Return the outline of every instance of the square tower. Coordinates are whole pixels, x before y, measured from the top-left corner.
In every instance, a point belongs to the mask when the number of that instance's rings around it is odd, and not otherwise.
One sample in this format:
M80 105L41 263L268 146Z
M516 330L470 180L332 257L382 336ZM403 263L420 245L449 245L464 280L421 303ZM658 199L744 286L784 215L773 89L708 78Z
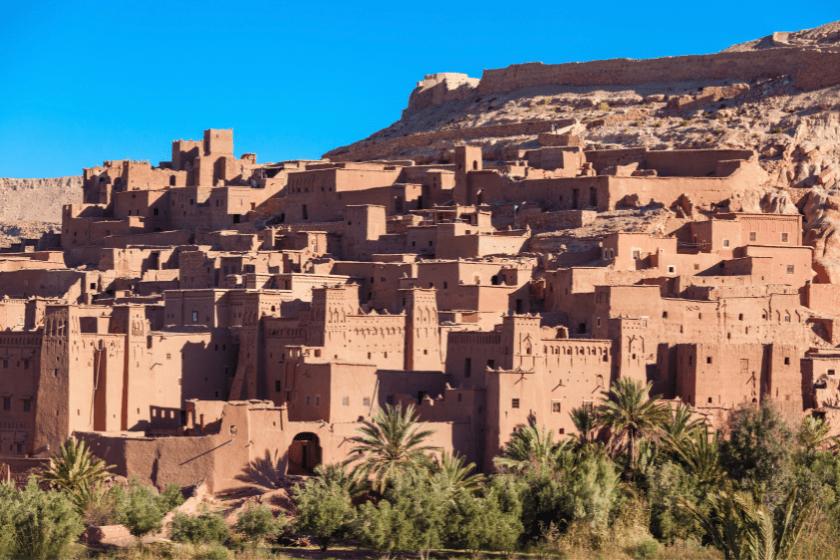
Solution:
M454 202L458 205L465 205L470 203L468 195L468 181L467 176L470 171L481 171L483 168L482 151L480 146L455 146L455 164L456 168L455 173Z

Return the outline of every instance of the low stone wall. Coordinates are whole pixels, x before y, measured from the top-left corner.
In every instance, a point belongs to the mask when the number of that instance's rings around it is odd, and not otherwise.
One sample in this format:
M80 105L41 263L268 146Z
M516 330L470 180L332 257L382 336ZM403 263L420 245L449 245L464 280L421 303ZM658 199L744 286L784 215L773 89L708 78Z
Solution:
M597 211L587 210L564 210L566 211L548 212L524 212L517 214L514 226L516 228L522 228L529 227L533 230L549 230L571 229L585 227L593 223L597 215Z
M344 227L344 221L335 221L333 222L319 222L307 223L285 224L279 224L277 227L285 232L310 232L321 231L329 233L343 233Z

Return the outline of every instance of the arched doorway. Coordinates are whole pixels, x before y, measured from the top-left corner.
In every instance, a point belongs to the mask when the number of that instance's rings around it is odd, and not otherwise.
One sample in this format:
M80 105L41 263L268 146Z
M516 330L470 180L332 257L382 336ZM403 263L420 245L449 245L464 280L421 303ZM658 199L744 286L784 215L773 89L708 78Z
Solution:
M293 439L288 451L288 474L293 475L310 475L314 473L314 468L321 463L321 448L318 436L310 432L304 432L296 435Z

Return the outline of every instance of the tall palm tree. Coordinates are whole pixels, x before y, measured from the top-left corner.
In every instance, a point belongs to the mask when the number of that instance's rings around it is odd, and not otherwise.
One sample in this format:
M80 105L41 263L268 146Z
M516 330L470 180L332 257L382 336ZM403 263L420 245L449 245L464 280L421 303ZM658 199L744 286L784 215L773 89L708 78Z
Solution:
M445 486L450 497L458 496L462 491L474 494L482 487L485 481L485 477L479 473L474 473L476 466L474 463L465 464L465 458L461 456L452 455L445 451L443 451L440 458L435 460L432 468L437 479Z
M83 441L77 439L71 436L50 459L49 465L40 475L41 479L49 483L50 487L67 491L73 499L78 508L83 509L88 500L93 498L92 494L99 492L102 484L113 465L108 465L103 461L94 457Z
M594 441L597 429L597 423L598 421L596 412L594 408L590 406L584 406L571 410L570 416L578 432L579 447L583 448Z
M544 426L540 428L530 425L513 432L510 439L505 446L500 455L493 459L494 464L498 469L513 472L522 473L528 471L539 471L545 469L552 471L557 469L565 460L564 456L568 448L568 440L554 444L553 433Z
M813 494L806 497L799 508L795 509L797 490L793 488L782 505L782 514L774 527L774 516L763 502L760 488L751 493L735 490L730 484L724 489L707 495L710 511L703 511L696 505L684 499L679 502L680 507L694 517L708 535L713 546L724 553L726 560L789 560L793 548L801 536L805 526L815 507L815 499Z
M671 419L669 409L660 402L660 396L648 397L652 382L645 385L623 377L613 384L609 393L603 393L611 398L598 407L599 424L611 430L614 445L626 447L629 457L628 470L632 471L635 465L637 440L642 437L649 437L658 433L661 425Z
M814 451L835 438L829 437L830 429L829 422L822 418L818 418L813 416L806 416L802 421L797 437L799 444L809 452Z
M678 403L676 408L672 409L673 415L662 426L665 439L670 446L674 446L680 443L686 438L690 438L703 428L706 423L704 419L693 418L693 411L691 405L684 403Z
M379 409L369 421L364 421L363 426L356 431L361 434L349 440L357 445L351 449L350 453L357 453L361 456L352 456L345 461L345 466L361 458L361 462L354 470L354 474L363 479L373 477L373 489L383 492L389 480L397 473L415 469L428 460L427 453L440 448L424 445L425 440L435 433L431 430L423 430L425 424L417 423L414 407L410 403L403 412L401 405L394 406L386 405L385 409Z
M697 431L692 438L686 437L673 444L672 448L677 456L699 480L703 484L715 486L725 478L724 471L720 464L719 432L710 433L707 427L702 431Z

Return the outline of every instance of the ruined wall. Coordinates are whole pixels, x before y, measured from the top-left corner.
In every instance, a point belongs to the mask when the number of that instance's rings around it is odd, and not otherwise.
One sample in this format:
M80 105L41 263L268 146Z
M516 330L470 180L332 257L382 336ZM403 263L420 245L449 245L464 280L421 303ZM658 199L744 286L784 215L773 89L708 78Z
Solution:
M583 86L594 85L629 85L649 83L663 83L704 79L750 81L789 75L795 76L794 84L798 89L811 90L840 84L840 52L805 51L791 48L740 52L723 52L714 54L681 56L643 60L617 59L547 65L538 62L512 65L506 68L485 70L475 93L481 96L550 84Z

